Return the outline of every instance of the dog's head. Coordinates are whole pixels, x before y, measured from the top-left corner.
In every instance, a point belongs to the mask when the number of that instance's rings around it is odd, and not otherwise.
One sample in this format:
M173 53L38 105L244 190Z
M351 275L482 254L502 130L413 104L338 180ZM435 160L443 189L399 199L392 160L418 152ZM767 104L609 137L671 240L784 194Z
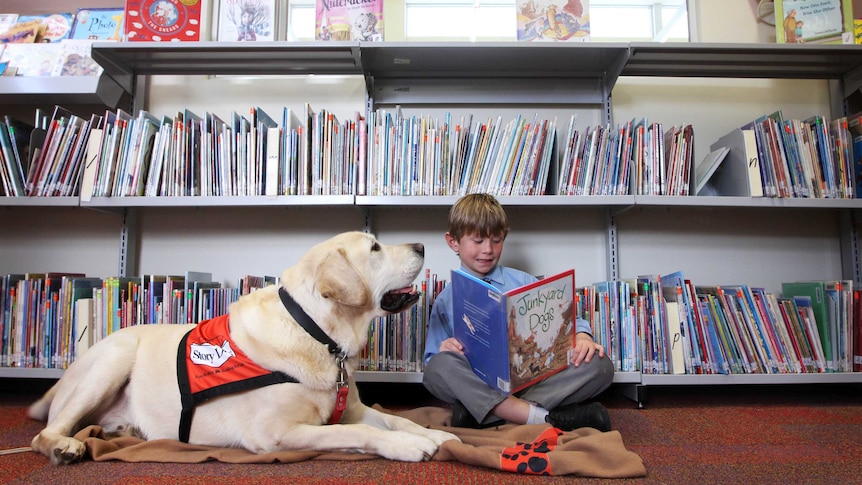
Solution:
M313 297L324 301L327 306L334 306L339 316L359 315L370 317L405 311L418 300L419 296L410 285L420 272L424 263L424 245L420 243L389 245L383 244L370 234L359 232L347 232L338 235L311 248L295 266L285 271L282 277L284 286L293 294L298 288L312 293Z

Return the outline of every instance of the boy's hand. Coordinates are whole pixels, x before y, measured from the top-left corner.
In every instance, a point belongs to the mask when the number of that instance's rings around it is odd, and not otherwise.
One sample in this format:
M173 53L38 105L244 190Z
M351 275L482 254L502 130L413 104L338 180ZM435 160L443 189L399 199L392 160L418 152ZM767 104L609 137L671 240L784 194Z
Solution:
M448 338L442 342L438 351L442 352L446 351L453 352L464 355L463 347L457 339L453 338Z
M583 362L589 363L593 356L597 351L599 358L604 357L604 350L603 346L594 342L589 334L585 333L579 333L576 335L571 362L576 368Z

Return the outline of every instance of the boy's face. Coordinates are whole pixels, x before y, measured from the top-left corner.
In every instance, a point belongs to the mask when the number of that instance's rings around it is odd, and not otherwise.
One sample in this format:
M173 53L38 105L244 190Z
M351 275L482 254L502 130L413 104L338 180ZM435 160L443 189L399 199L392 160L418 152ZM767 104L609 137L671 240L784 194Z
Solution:
M484 238L476 234L462 236L461 238L456 240L447 232L445 236L449 247L458 254L462 265L476 275L481 277L487 274L497 265L502 253L504 242L503 236L493 236L488 238Z

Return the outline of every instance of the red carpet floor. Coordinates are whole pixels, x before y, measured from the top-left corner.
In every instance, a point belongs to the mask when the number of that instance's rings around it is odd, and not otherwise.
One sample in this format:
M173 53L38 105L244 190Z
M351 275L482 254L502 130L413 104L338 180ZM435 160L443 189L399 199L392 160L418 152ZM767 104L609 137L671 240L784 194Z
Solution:
M649 476L635 480L602 480L573 477L526 477L453 463L404 463L381 460L348 462L314 460L295 464L237 465L218 463L191 464L84 463L60 467L51 466L46 458L31 452L0 456L0 483L21 484L197 484L232 483L255 484L294 483L311 484L516 484L520 483L699 484L862 484L862 386L815 386L650 388L646 409L635 409L634 404L610 390L602 400L609 407L613 428L621 432L626 448L642 456ZM26 406L35 395L15 389L21 385L7 382L0 389L0 450L25 446L42 425L25 417ZM406 384L364 392L364 400L392 407L429 404L423 390Z

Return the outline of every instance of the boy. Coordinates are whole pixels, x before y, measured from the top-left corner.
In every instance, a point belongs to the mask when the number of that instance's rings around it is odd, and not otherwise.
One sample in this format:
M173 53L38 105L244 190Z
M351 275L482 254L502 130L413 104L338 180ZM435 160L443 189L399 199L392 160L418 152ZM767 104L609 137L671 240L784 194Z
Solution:
M496 425L502 420L520 424L548 423L565 431L588 426L603 431L610 431L610 420L606 409L599 403L579 404L596 396L609 387L613 379L613 364L604 354L604 348L592 340L588 322L582 319L575 321L577 330L572 361L567 368L513 395L505 395L487 385L474 373L461 345L453 336L453 307L451 286L447 286L435 300L427 334L423 385L437 398L453 404L452 426L477 428ZM533 275L498 264L509 229L508 217L496 198L487 194L469 194L458 200L449 211L449 228L445 236L448 245L459 257L462 268L505 291L537 280Z

